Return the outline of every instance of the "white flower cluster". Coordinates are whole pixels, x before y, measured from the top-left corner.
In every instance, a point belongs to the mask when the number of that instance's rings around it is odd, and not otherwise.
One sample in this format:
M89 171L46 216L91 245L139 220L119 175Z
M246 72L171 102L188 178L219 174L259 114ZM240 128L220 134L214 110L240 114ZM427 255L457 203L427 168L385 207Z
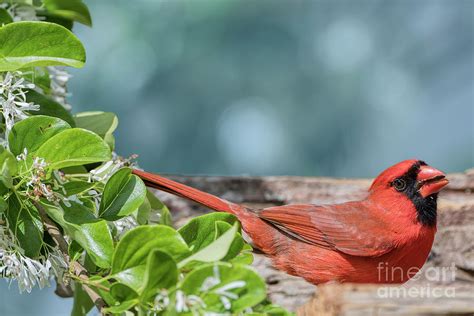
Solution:
M46 68L49 73L51 92L51 96L54 100L60 104L67 110L71 110L71 105L67 103L67 98L69 95L67 91L67 84L69 80L72 76L62 67L51 66Z
M195 315L199 315L199 310L203 308L206 308L206 305L199 296L195 295L185 295L184 291L178 290L176 293L176 303L175 307L177 312L179 313L190 312L190 311Z
M206 278L203 283L200 289L203 292L211 292L218 295L221 302L226 310L231 310L231 300L236 300L240 296L230 291L239 288L245 287L246 282L241 280L231 282L216 288L215 287L221 283L221 280L218 266L214 264L213 271L213 276Z
M95 180L93 181L105 182L117 171L122 168L126 166L132 166L136 163L132 162L137 158L137 155L133 155L127 158L122 157L113 152L112 160L108 161L99 167L90 171L90 176L89 181Z
M246 282L242 280L239 280L228 283L216 288L222 282L221 279L218 265L214 265L213 270L213 275L206 278L201 285L200 290L203 294L210 293L217 294L219 297L222 304L227 311L231 311L231 300L236 300L240 296L230 291L232 290L245 287ZM177 290L175 296L175 308L177 313L190 312L194 315L204 315L208 316L215 315L231 315L229 314L220 314L213 312L205 311L206 307L207 307L204 301L197 295L186 295L182 290ZM167 290L163 290L155 297L154 304L154 311L161 311L167 308L170 302L169 296Z
M8 135L15 122L26 118L28 115L25 111L39 110L39 105L35 105L34 103L26 101L26 92L23 90L34 88L34 84L26 83L24 78L21 77L22 73L18 72L12 73L8 71L0 82L0 107L5 120L6 130L5 135L5 139L8 139Z
M133 216L127 216L122 218L115 221L114 220L114 224L117 230L117 232L116 236L117 240L121 239L125 233L129 231L138 226L138 224L136 220Z
M29 5L25 5L6 3L1 3L0 8L6 9L15 22L18 21L36 21L41 19L36 15L36 11L35 7Z
M17 281L20 292L25 291L29 293L37 283L41 289L42 288L49 285L50 280L54 275L60 282L63 278L64 273L67 269L67 264L62 256L57 249L53 248L50 251L48 256L42 260L37 260L29 258L21 254L20 250L14 241L14 237L11 232L7 227L0 225L0 277L8 279L11 281L15 280Z
M42 182L46 175L46 167L48 166L44 159L39 157L35 157L31 166L29 180L26 184L28 189L26 193L28 196L38 201L41 197L45 197L48 201L53 202L57 204L61 201L65 203L66 205L70 205L68 199L62 195L54 191L50 185ZM27 157L28 153L26 147L21 154L15 158L19 161L25 161Z

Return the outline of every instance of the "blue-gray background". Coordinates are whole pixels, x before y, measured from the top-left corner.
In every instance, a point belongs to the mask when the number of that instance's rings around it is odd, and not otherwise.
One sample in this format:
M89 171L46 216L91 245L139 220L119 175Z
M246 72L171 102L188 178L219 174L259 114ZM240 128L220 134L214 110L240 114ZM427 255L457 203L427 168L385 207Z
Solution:
M94 28L77 27L76 32L87 48L88 59L85 69L75 70L70 86L74 111L99 110L114 111L121 121L116 134L118 152L123 155L139 154L140 165L145 169L167 173L228 175L232 174L372 177L389 165L407 158L418 157L443 170L450 172L462 171L474 165L474 0L448 1L254 1L88 1L94 20ZM67 315L72 302L54 297L48 289L29 296L16 294L16 284L9 292L1 285L0 315Z

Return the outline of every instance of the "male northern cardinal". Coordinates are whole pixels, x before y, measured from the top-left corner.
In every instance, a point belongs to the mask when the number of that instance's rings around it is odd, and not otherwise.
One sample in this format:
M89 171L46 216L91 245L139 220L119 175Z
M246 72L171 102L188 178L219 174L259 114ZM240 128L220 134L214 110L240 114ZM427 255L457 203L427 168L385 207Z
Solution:
M425 262L432 246L436 229L437 203L437 194L448 182L443 173L420 160L405 160L386 169L373 181L367 196L364 200L331 205L295 204L258 209L254 209L228 201L157 175L137 170L133 170L148 186L192 200L216 211L234 214L240 221L244 230L252 239L254 245L271 259L275 267L293 275L299 276L314 284L318 284L330 281L364 283L403 283L415 275Z

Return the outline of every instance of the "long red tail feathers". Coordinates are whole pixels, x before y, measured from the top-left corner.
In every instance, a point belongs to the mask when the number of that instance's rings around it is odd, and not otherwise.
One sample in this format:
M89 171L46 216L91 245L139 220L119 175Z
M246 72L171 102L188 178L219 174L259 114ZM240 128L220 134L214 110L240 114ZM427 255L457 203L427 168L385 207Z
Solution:
M229 213L237 215L245 209L243 206L233 203L185 185L160 176L158 175L135 169L133 169L133 173L141 178L147 186L179 196L186 198L216 211Z

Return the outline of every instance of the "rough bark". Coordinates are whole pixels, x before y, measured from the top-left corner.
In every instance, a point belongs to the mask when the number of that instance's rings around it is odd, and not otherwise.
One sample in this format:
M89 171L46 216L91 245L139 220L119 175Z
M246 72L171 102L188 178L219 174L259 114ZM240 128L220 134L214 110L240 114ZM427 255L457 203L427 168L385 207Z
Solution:
M348 285L333 285L316 287L299 278L293 277L272 268L268 259L259 254L255 255L256 259L254 265L265 278L269 287L269 295L274 302L293 310L299 308L299 313L309 315L317 313L330 315L345 314L365 314L375 312L379 314L402 313L435 313L444 314L448 312L474 314L474 169L462 173L449 175L450 185L439 195L439 208L438 231L431 255L424 269L431 266L449 267L453 262L456 268L455 279L449 282L429 282L429 286L454 287L456 291L456 298L443 297L438 299L430 298L416 298L382 299L378 293L379 287ZM335 203L361 199L366 195L371 180L363 179L344 179L293 177L217 177L191 176L170 176L170 178L237 203L258 207L296 203L312 203L316 204ZM158 195L171 209L178 227L192 217L210 211L193 203L159 191ZM428 285L426 278L422 277L410 282L408 286L422 288Z

